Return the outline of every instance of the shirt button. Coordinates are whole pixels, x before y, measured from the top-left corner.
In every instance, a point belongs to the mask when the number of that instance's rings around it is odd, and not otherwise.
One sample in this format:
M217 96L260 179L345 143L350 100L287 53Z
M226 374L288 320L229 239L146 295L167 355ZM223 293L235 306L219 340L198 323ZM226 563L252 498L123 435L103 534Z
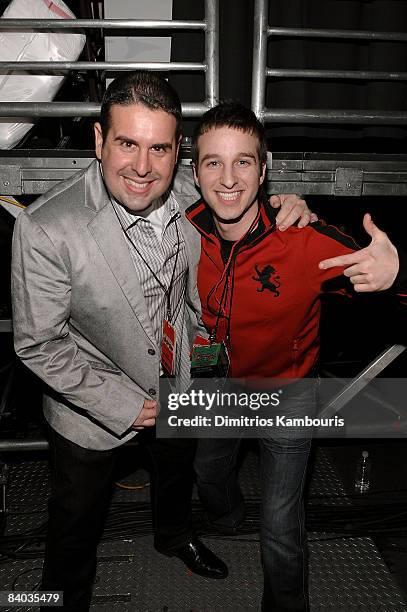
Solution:
M150 348L148 350L148 354L151 355L155 355L156 351L154 349Z
M154 396L155 394L156 396L156 390L154 388L150 388L148 391L150 395Z

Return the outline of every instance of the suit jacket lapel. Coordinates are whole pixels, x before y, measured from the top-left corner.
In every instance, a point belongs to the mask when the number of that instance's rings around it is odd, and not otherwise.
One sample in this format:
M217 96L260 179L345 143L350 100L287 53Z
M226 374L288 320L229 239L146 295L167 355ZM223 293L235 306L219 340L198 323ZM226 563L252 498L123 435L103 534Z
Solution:
M156 341L143 292L124 236L106 191L97 162L91 166L86 178L86 206L94 209L97 213L89 223L88 228L92 235L140 323L141 327L152 342L156 345Z

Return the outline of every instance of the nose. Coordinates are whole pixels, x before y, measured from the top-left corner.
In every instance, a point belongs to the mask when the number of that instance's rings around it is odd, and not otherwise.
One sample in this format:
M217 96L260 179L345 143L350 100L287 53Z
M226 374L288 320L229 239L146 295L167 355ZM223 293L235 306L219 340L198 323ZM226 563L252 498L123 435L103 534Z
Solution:
M135 153L132 159L132 169L136 172L138 176L143 177L147 176L151 171L151 162L148 150L144 150L140 148Z
M224 164L222 169L221 184L230 189L235 185L238 181L235 170L233 164Z

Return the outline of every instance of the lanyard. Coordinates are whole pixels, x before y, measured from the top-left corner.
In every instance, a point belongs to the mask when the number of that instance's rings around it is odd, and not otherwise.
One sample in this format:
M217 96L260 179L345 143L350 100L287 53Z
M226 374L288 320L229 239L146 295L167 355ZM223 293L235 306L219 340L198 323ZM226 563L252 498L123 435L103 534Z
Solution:
M131 237L123 226L120 218L113 203L109 191L108 193L112 206L124 234L132 247L151 273L154 278L157 282L162 290L166 299L166 317L169 323L172 323L172 319L175 318L175 308L174 311L174 317L171 316L171 295L174 284L174 280L177 267L180 248L180 239L177 221L177 218L174 219L177 237L177 249L175 257L175 261L171 276L169 287L167 288L154 271L137 247Z
M207 308L217 315L215 325L210 335L210 341L215 343L221 317L225 318L227 322L225 341L230 343L231 318L233 298L235 278L235 267L238 248L243 244L246 239L257 225L260 217L260 208L258 213L247 231L242 238L234 243L220 279L209 292L207 298ZM224 285L220 299L218 303L219 305L217 312L210 308L209 301L221 284L224 280ZM229 287L230 289L230 297L229 294Z
M219 303L219 307L217 312L215 325L210 335L210 342L216 342L219 325L221 317L227 319L227 327L224 340L229 343L230 337L231 313L234 284L234 271L236 258L232 256L229 258L227 268L225 268L225 273L222 277L217 285L209 292L207 300L209 301L210 297L220 284L224 277L224 285ZM229 288L229 283L230 278L232 279L231 286L230 297L228 300ZM227 307L229 301L229 312L227 312Z

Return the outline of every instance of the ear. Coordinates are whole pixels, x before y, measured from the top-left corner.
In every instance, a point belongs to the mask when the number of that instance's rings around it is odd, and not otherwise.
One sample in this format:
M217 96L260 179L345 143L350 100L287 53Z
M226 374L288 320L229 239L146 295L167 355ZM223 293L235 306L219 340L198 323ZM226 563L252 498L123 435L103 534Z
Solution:
M261 168L261 172L259 180L259 185L262 185L265 179L267 166L266 163L263 163Z
M102 155L103 139L101 126L99 122L96 122L94 125L95 146L95 150L96 156L100 161Z
M196 164L192 162L192 166L194 181L198 188L200 188L200 185L198 177L197 169Z

